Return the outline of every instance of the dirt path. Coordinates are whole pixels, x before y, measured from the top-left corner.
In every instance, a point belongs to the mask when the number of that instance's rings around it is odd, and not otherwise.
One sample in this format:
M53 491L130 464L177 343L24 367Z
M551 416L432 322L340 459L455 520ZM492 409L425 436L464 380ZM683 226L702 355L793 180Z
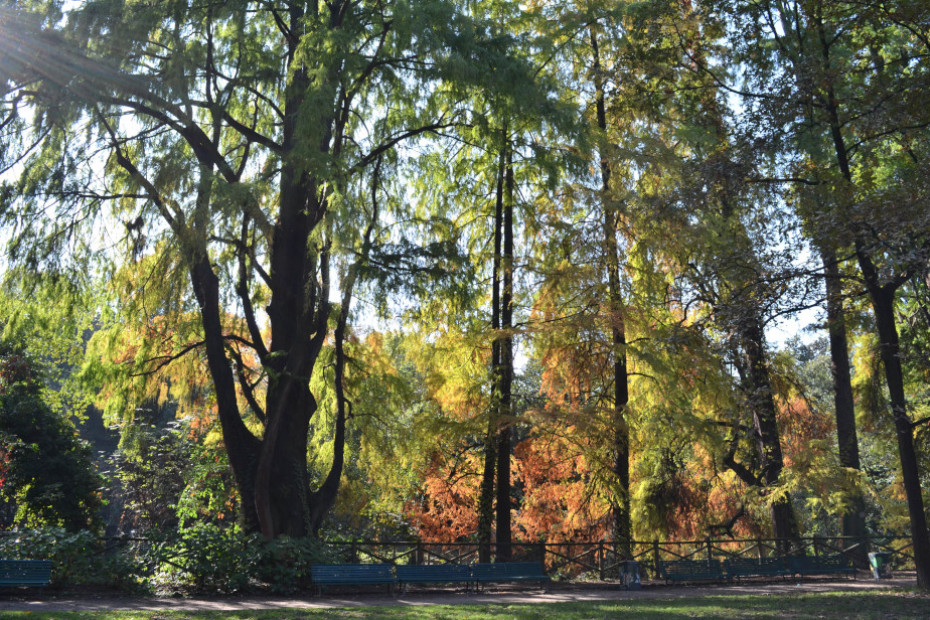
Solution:
M637 591L626 591L609 584L555 584L550 591L502 589L477 594L451 590L413 590L396 598L380 593L352 593L334 594L318 597L302 594L291 597L277 596L230 596L210 598L166 598L119 596L78 591L0 594L0 610L44 612L120 610L153 611L221 611L289 609L319 609L339 607L406 606L444 604L501 604L625 600L743 594L789 594L815 592L872 590L916 586L915 578L898 577L890 580L877 581L864 578L856 580L811 580L799 583L788 582L749 583L730 585L681 586L648 585Z

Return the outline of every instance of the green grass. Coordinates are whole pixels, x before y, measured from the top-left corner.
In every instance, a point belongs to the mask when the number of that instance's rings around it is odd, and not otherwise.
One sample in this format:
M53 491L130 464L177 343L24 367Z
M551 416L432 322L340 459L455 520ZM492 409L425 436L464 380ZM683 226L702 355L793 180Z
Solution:
M217 612L148 611L78 612L3 612L0 599L0 618L74 620L94 619L115 620L288 620L300 618L350 620L430 620L437 618L456 620L477 620L508 619L521 620L557 618L569 620L612 619L743 618L828 618L930 618L930 595L901 591L882 592L826 593L791 595L723 595L681 598L571 603L519 604L443 605L365 607L359 608Z

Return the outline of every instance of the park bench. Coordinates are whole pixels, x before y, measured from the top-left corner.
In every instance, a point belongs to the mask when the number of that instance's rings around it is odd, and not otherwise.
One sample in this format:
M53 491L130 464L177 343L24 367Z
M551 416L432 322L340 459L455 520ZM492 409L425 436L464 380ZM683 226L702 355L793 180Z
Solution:
M545 574L542 562L504 562L502 563L477 563L472 565L472 574L476 591L480 588L481 584L529 581L544 582L544 588L548 589L549 576Z
M842 554L836 554L825 556L792 556L788 558L788 567L792 574L798 574L802 576L809 575L842 574L855 576L857 571L850 563L847 557Z
M722 580L725 576L719 560L682 560L660 562L660 576L667 581L678 582L710 580Z
M409 584L465 583L467 588L472 579L472 572L469 566L458 564L438 564L434 565L396 565L396 572L397 580L405 591Z
M742 577L756 576L763 577L788 577L791 573L783 558L777 557L754 558L740 557L728 558L724 560L724 569L728 579L738 579Z
M52 562L47 560L0 560L0 587L20 587L25 586L34 587L45 586L50 583Z
M313 584L322 593L323 588L328 586L347 585L388 585L390 589L397 581L390 564L320 564L311 566L311 576Z

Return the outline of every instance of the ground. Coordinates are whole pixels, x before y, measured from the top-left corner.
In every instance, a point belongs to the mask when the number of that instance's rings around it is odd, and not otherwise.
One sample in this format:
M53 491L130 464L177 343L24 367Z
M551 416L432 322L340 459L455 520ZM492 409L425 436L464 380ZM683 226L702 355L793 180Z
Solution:
M856 579L809 579L802 581L777 581L685 586L648 585L640 590L629 591L618 588L616 584L553 584L547 593L533 586L493 589L476 594L454 589L418 589L393 597L384 590L339 589L319 597L304 593L292 596L228 596L185 598L164 598L129 596L82 590L20 590L0 594L0 618L4 611L38 613L124 611L157 612L179 611L198 612L280 610L375 607L412 607L430 605L500 605L612 601L639 601L682 598L759 595L775 597L815 593L888 591L915 588L917 579L906 575L880 581L862 577ZM930 598L926 609L930 619Z

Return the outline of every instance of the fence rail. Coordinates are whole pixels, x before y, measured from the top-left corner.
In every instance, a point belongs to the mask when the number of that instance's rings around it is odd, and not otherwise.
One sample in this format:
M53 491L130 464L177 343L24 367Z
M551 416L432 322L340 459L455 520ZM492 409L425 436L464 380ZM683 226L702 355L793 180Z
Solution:
M900 570L913 569L914 565L909 539L903 536L884 536L859 539L848 537L806 537L791 541L775 539L710 539L687 541L638 541L631 543L631 554L625 555L618 550L620 546L612 541L512 543L512 560L542 561L549 572L569 579L618 579L623 561L637 560L644 575L657 577L660 562L681 559L711 560L741 557L762 558L789 555L825 555L844 554L860 567L865 569L869 550L889 553L892 568ZM375 541L335 541L327 543L342 561L352 563L383 562L397 564L465 564L478 561L478 544L470 542ZM491 557L496 557L496 547L491 544Z

